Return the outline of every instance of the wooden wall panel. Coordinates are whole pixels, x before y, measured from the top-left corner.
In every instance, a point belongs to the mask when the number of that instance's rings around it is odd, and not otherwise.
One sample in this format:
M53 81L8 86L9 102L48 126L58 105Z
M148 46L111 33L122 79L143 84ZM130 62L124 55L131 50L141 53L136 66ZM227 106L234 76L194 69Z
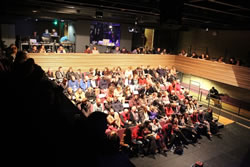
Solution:
M155 68L159 65L171 67L175 66L177 70L187 74L191 74L200 77L216 81L243 88L250 89L250 68L220 63L216 62L197 59L172 55L153 55L123 54L100 54L96 55L90 54L75 53L61 54L52 53L48 54L29 54L29 57L34 58L36 63L40 65L46 72L49 67L54 71L58 70L59 65L63 67L65 72L69 67L73 67L74 71L80 68L83 71L88 71L91 67L94 68L104 69L106 67L110 68L119 66L123 69L126 69L129 65L135 68L142 65L146 66L149 65Z
M196 59L185 57L176 56L176 58L175 65L177 70L187 74L190 74L204 78L205 78L223 83L224 83L238 87L249 89L250 89L250 68L238 66L227 64L210 61L204 60Z
M52 53L50 54L29 54L29 57L34 58L36 63L40 65L46 72L49 67L54 71L57 70L59 66L63 67L65 71L70 67L73 67L74 70L77 70L79 68L83 71L88 71L91 67L94 68L104 69L106 67L110 68L119 66L123 69L127 69L130 65L131 66L135 68L139 66L143 65L146 67L148 65L155 68L159 65L171 67L174 65L175 57L174 55L153 55L123 54L100 54L96 55L90 54L72 53L68 54L58 54Z

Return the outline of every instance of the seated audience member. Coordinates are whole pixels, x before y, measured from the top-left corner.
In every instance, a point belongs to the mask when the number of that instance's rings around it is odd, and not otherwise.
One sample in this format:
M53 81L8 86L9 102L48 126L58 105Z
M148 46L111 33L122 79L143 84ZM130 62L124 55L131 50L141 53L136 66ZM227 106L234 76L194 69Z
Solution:
M63 78L63 81L60 83L57 84L63 88L63 92L65 92L67 90L68 86L68 82L67 78Z
M88 87L86 93L85 91L85 96L89 101L93 103L96 99L96 97L95 92L94 92L92 87Z
M159 153L163 152L166 155L167 150L166 146L164 142L164 137L162 131L162 127L159 121L157 120L159 119L154 119L150 124L151 126L153 135L156 141L157 147L157 149Z
M89 47L91 46L86 45L85 48L84 53L91 54L92 52L91 48Z
M127 128L127 127L131 127L132 126L132 122L129 120L130 118L129 110L128 109L124 109L123 111L119 113L120 115L121 122L121 126Z
M90 87L91 87L91 82L88 77L89 76L85 76L83 80L82 78L80 81L80 88L84 91L88 90L86 89Z
M146 95L150 95L154 93L155 91L156 93L156 89L150 84L147 84L145 88L146 88L145 91L145 93Z
M48 69L47 73L46 71L46 76L51 80L55 80L54 74L52 70L49 68Z
M147 80L146 79L144 76L145 75L140 75L139 82L140 87L141 86L145 86L147 84Z
M100 81L99 86L100 89L107 89L109 85L110 82L109 81L107 77L103 77Z
M238 66L241 66L242 65L241 60L237 59L239 60L236 60L236 64L234 65Z
M146 150L146 154L156 154L157 148L157 146L153 131L152 130L152 126L150 125L150 121L145 121L141 128L142 128L141 133L142 136L144 140L143 140L145 144Z
M190 114L185 113L184 115L179 115L178 118L178 127L183 135L192 142L189 143L193 143L197 142L197 139L201 137L199 135L196 131L189 115Z
M92 53L95 54L99 54L99 51L95 45L92 50Z
M210 129L210 125L208 121L204 119L204 114L202 110L199 110L198 115L198 119L199 123L206 127L208 137L211 138L212 136Z
M73 75L74 76L76 77L72 67L69 67L68 71L66 73L66 77L69 81Z
M79 103L83 101L84 98L85 100L85 94L81 88L78 88L78 89L75 94L76 99L76 103Z
M148 107L146 106L141 106L138 110L139 118L139 122L144 123L144 122L149 120L149 118Z
M229 60L229 64L235 65L236 63L236 61L234 57L231 57Z
M168 117L172 115L173 113L174 115L174 112L170 103L169 101L166 105L165 110L167 118Z
M159 75L159 77L161 77L165 76L166 72L167 71L160 66L162 65L159 65L156 71Z
M74 74L76 78L76 79L80 81L82 79L84 79L84 73L81 72L81 69L77 69L76 73L74 73Z
M112 107L116 113L117 112L123 111L123 104L119 101L117 97L114 97L112 104Z
M205 60L210 60L210 58L208 54L205 55Z
M152 105L150 106L149 117L150 120L158 119L158 111L156 107Z
M199 57L194 51L191 56L191 58L199 58Z
M62 67L60 66L56 72L55 74L56 76L56 81L58 84L61 83L66 76L64 72Z
M122 48L122 51L121 49L120 53L125 54L129 53L128 52L126 48Z
M104 110L108 112L110 109L111 107L112 109L112 103L113 99L111 97L107 97L107 98L104 102Z
M116 54L120 54L121 53L120 48L118 45L116 48L115 46L115 51L114 49L112 53Z
M79 81L74 78L76 77L72 75L70 81L69 79L68 85L71 89L72 87L73 92L76 92L78 90L79 86Z
M185 50L182 50L180 54L178 55L181 56L187 57L188 55Z
M212 134L216 134L218 131L218 127L214 119L213 118L213 110L210 108L208 108L206 112L204 114L204 120L206 120L210 125L210 130Z
M121 86L120 85L116 85L118 86L114 89L114 96L117 97L120 102L124 103L125 101L124 97L123 96L123 90Z
M46 50L44 45L41 45L39 51L39 53L46 53Z
M162 49L164 50L161 52L161 55L166 55L167 54L167 50L166 49Z
M93 112L98 112L96 111L100 112L104 112L104 107L102 103L101 104L101 99L97 98L96 101L93 106Z
M136 106L133 106L130 111L129 114L129 121L131 121L133 125L136 125L140 123L139 121L140 121L138 112Z
M39 53L39 50L38 50L36 45L33 45L31 50L30 53Z
M116 128L120 129L121 125L121 121L120 118L119 113L115 112L111 107L108 113L107 120L108 124Z
M98 84L100 79L98 76L91 76L90 80L90 84L92 88L96 88L100 86Z
M157 48L157 49L154 54L161 54L161 48Z
M129 101L129 107L131 107L136 106L136 107L140 105L139 102L139 95L135 94L137 95L133 95L131 99Z
M11 45L7 48L6 52L6 56L11 60L9 61L14 62L17 54L18 50L17 46L14 44L9 44Z
M203 124L199 122L199 112L196 110L194 110L194 111L190 116L191 119L195 129L199 135L203 133L207 133L207 127L205 126L203 126Z
M57 50L57 53L66 53L66 51L63 46L64 45L60 45Z
M68 87L66 92L65 93L66 97L71 100L71 102L75 103L76 97L75 98L75 93L73 91L71 87Z
M218 61L216 62L223 63L224 63L224 57L222 56L216 60Z
M205 57L205 54L203 52L200 57L199 58L199 59L203 59L204 61Z
M86 99L88 98L84 98L81 103L78 104L78 108L81 112L83 116L85 116L86 119L91 113L91 103Z

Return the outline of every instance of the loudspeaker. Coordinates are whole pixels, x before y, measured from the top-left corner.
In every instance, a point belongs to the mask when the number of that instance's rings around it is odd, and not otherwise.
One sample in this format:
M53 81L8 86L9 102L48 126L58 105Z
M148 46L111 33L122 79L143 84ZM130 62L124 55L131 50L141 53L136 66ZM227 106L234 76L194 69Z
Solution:
M175 0L171 1L170 0L168 4L167 2L169 1L166 1L161 0L160 3L160 21L161 25L166 24L181 24L182 17L182 13L184 4L184 0Z

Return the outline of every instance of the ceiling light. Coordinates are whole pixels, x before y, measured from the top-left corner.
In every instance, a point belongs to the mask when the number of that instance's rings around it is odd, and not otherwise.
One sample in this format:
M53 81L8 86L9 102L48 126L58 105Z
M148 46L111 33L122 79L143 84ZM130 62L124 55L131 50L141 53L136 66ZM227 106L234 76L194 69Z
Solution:
M32 10L33 13L37 13L39 11L35 10Z

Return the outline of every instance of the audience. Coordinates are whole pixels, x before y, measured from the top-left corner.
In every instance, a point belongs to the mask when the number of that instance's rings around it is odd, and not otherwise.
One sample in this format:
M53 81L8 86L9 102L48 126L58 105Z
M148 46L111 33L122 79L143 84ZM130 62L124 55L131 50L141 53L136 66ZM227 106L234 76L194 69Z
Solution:
M46 53L46 50L44 45L41 45L39 49L39 53Z
M85 48L84 53L91 54L92 52L91 48L89 47L91 46L86 45Z
M90 69L84 78L75 79L75 76L83 76L80 71L74 73L71 67L67 73L71 78L68 82L68 87L65 94L74 104L84 111L83 115L87 116L92 112L102 112L107 113L107 123L110 130L114 130L141 125L141 135L147 140L144 147L148 147L148 153L164 152L174 146L180 145L180 143L187 144L196 141L198 136L203 134L211 138L213 133L217 133L216 125L213 123L210 110L207 112L200 110L196 100L193 100L184 87L181 87L176 75L176 71L174 67L169 70L167 67L163 68L159 65L157 69L151 69L149 65L145 70L143 66L134 69L130 67L125 71L120 68L114 68L110 70L106 68L98 74L103 74L102 76L98 76L97 70ZM158 121L165 122L166 126L162 129ZM91 81L97 83L98 77L100 82L93 88ZM93 107L86 108L87 102ZM149 76L151 72L153 79ZM179 137L174 136L175 132Z
M33 45L31 50L30 53L39 53L39 50L38 50L36 45Z
M63 46L62 44L58 47L57 52L58 53L66 53L66 51Z
M95 45L92 50L92 53L95 54L99 54L99 51Z

